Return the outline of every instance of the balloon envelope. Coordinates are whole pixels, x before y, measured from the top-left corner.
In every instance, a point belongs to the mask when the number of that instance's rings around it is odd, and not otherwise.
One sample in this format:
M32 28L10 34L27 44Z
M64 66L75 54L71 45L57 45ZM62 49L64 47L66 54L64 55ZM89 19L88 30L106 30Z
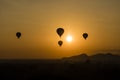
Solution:
M63 35L64 31L64 29L62 28L58 28L56 31L59 36L61 37Z
M88 33L83 33L84 40L85 39L87 39L88 35Z
M58 41L59 46L62 46L63 42L64 41L59 40L61 41Z
M16 34L17 38L20 38L21 36L21 32L17 32Z

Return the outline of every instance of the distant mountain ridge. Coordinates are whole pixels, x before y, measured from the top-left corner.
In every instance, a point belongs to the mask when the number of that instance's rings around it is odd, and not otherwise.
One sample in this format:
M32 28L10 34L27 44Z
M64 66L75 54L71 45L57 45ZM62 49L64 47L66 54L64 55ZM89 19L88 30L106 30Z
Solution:
M90 56L86 55L88 54L82 53L84 54L77 55L75 56L62 58L62 60L70 62L84 62L97 63L109 63L116 64L120 64L120 56L118 55L114 55L111 53L105 53L107 54L100 53Z

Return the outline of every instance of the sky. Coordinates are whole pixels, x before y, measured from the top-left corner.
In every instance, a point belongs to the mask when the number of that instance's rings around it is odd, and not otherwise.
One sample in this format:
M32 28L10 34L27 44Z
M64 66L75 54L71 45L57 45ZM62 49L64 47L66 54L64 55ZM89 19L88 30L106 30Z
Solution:
M120 52L120 0L0 0L0 59L47 59L60 58L68 56L77 55L82 53L86 53L89 55L91 55L97 52L103 51L104 52ZM65 31L61 38L60 38L56 32L57 27L58 28L60 27L64 28ZM73 41L69 42L66 41L66 37L69 35L73 36ZM86 41L82 35L85 31L86 32L90 35L89 36ZM21 39L17 39L16 34L18 31L22 33ZM63 47L59 47L58 42L60 39L64 42L62 46Z

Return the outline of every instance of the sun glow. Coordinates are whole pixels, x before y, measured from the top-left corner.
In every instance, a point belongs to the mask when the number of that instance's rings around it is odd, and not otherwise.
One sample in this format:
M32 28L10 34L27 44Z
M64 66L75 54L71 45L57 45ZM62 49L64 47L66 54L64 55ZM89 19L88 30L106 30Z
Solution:
M73 39L71 35L70 35L66 37L66 41L68 42L72 42Z

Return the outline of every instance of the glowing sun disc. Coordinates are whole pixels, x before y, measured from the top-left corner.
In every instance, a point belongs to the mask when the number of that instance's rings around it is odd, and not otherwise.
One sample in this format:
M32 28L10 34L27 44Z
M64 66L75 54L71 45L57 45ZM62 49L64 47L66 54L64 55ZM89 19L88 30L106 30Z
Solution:
M72 36L67 36L66 39L67 42L72 42L73 39Z

